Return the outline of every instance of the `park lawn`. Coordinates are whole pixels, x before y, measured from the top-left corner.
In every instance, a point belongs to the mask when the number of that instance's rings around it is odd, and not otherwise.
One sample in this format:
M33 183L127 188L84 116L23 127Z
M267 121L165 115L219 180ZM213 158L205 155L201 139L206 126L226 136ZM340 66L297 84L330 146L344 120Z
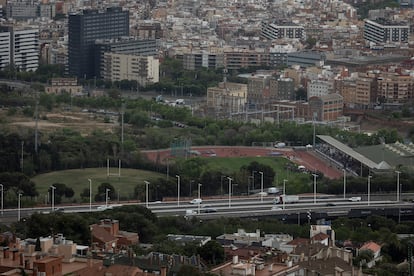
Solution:
M121 177L115 176L111 176L107 177L107 168L88 168L86 169L77 169L60 171L56 171L35 176L31 180L36 184L36 188L39 194L39 201L44 202L50 186L55 183L62 183L73 189L75 193L73 198L71 200L76 200L76 202L81 202L80 195L84 189L89 189L89 183L88 179L92 179L92 191L94 196L97 192L98 186L104 182L109 183L115 188L116 192L120 199L132 199L134 189L137 184L144 185L144 180L150 181L164 176L164 175L150 171L131 169L121 169ZM112 169L111 174L119 172Z

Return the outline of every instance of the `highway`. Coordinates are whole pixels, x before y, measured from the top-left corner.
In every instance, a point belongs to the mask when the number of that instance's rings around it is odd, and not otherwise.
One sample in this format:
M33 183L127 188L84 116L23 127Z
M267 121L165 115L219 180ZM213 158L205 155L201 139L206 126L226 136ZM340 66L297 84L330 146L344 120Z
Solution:
M203 200L202 204L191 204L187 201L181 201L179 205L177 201L165 202L148 202L148 208L158 216L181 216L189 218L194 217L202 219L212 219L222 217L255 217L264 216L285 217L293 215L298 216L306 216L307 212L318 213L325 213L332 217L339 216L347 216L350 209L382 209L387 208L407 210L413 208L413 203L404 201L398 202L394 200L381 200L377 199L368 201L364 200L357 202L351 202L341 197L318 198L315 204L313 197L303 198L298 203L273 204L273 197L263 197L263 202L259 197L245 198L232 198L230 202L229 199ZM57 213L101 212L107 209L112 209L124 205L140 205L145 207L147 203L129 203L108 205L108 208L102 205L90 205L64 206L57 206ZM23 219L35 213L51 214L51 207L40 207L38 208L20 208L20 218ZM4 209L2 214L0 214L0 223L8 223L17 221L19 209Z

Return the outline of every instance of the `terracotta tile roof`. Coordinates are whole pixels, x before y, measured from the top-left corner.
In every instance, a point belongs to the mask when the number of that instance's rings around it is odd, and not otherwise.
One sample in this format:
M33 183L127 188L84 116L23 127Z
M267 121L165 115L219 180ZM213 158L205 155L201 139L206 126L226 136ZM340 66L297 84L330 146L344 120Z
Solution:
M295 246L308 244L310 243L309 239L303 238L296 238L286 244L289 245L297 245Z
M309 271L314 271L318 273L320 274L318 275L336 275L335 271L338 269L343 270L341 271L350 273L348 274L349 276L351 271L352 273L352 267L351 265L340 258L336 257L332 257L334 258L323 259L308 261L298 262L299 266L305 268Z
M376 252L378 252L381 248L381 246L376 243L371 241L372 242L368 242L363 245L360 249L361 250L370 250L375 253Z
M322 241L330 237L329 236L329 235L323 233L319 233L315 235L312 238L312 240L318 241Z
M116 238L107 231L98 225L95 224L91 226L92 228L92 236L96 239L100 240L100 241L105 243L110 242L116 240Z

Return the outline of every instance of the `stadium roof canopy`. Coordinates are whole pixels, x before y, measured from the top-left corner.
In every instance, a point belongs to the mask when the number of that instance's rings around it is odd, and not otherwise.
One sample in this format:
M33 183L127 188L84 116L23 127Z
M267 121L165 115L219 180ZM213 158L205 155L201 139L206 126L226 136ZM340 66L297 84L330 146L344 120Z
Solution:
M324 135L317 135L318 138L337 149L351 157L356 160L360 162L364 165L371 169L376 169L378 165L378 164L357 152L348 146L344 144L330 136Z

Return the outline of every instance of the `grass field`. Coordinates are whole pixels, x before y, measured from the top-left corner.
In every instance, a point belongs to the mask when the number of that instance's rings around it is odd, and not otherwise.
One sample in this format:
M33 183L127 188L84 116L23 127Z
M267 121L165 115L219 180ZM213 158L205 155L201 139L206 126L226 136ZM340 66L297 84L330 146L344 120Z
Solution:
M95 195L98 185L105 182L110 183L115 189L120 198L132 198L134 187L138 184L145 185L144 180L150 181L163 176L163 175L149 171L130 169L121 169L121 177L113 176L107 177L107 172L106 168L90 168L86 169L81 169L58 171L39 175L31 179L36 183L37 192L39 192L40 198L44 198L47 193L50 186L55 183L62 183L73 189L75 193L74 197L79 203L80 199L80 195L85 188L89 190L89 183L88 179L92 179L92 190Z
M89 189L89 183L88 179L92 179L92 188L93 194L96 194L97 188L100 184L106 182L111 184L115 189L120 199L132 199L134 189L137 184L144 185L144 180L151 181L160 177L165 177L165 175L149 171L130 169L121 169L121 177L113 176L107 177L107 173L106 168L89 168L87 169L81 169L58 171L39 175L31 179L35 182L41 199L45 198L50 186L55 183L62 183L73 189L75 193L73 200L80 202L80 195L84 189ZM283 186L283 178L289 181L288 186L294 186L306 182L307 176L300 173L295 173L286 169L286 164L292 163L290 161L281 157L234 157L232 158L206 158L208 169L221 171L225 174L231 175L232 172L239 171L242 166L246 166L255 161L261 164L268 165L276 172L276 176L272 185L279 187Z

